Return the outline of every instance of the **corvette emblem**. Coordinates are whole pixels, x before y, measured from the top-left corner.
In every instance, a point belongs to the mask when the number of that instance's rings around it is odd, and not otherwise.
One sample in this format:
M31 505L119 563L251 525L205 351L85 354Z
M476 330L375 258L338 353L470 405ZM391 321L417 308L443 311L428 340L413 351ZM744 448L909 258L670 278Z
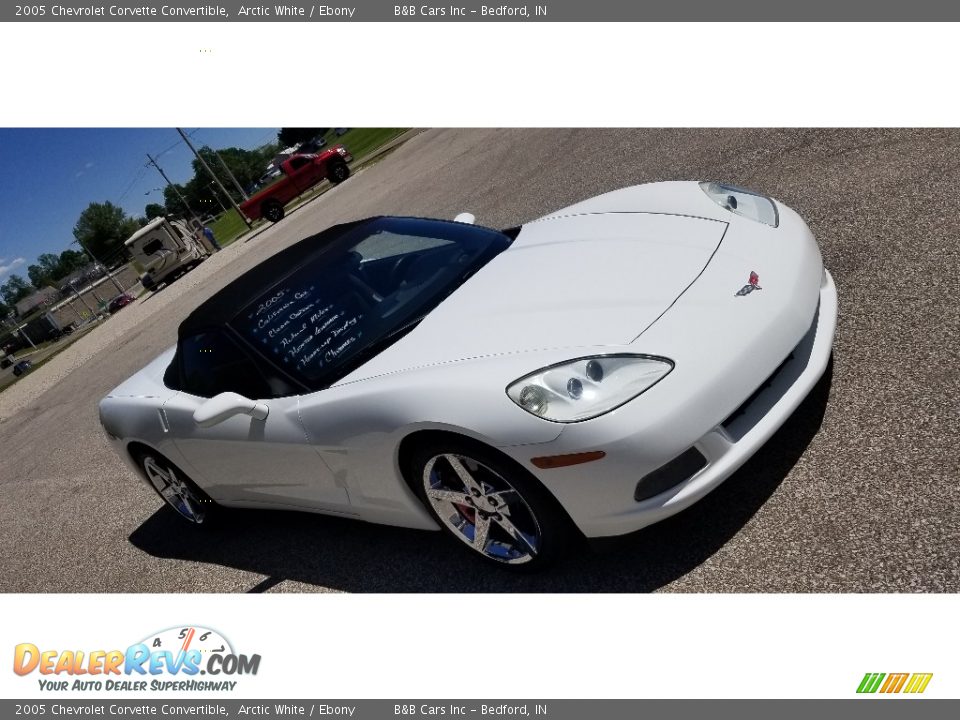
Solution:
M762 290L762 287L758 286L759 276L755 271L751 271L749 278L749 283L743 286L734 296L744 296L756 290Z

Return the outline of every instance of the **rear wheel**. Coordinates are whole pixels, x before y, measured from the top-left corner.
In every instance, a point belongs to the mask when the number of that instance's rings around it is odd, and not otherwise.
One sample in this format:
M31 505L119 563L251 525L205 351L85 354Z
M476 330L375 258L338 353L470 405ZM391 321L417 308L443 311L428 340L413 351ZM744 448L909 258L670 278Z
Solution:
M285 213L283 205L276 201L263 203L262 210L262 215L268 220L275 223L282 219Z
M328 169L328 179L333 184L339 184L348 178L350 174L350 170L346 163L342 162L334 162Z
M478 443L453 439L423 446L412 454L409 471L416 493L444 530L486 561L518 570L531 571L552 563L567 545L570 537L569 520L557 502L536 479L513 461Z
M151 485L164 502L182 518L193 525L201 525L209 521L215 506L212 500L183 472L158 453L149 450L139 454L138 463Z

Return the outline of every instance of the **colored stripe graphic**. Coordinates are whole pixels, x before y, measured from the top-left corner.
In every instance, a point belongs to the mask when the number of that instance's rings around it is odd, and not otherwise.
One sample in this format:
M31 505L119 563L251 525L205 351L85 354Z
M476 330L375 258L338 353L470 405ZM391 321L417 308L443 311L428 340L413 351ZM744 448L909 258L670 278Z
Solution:
M914 673L904 692L907 693L923 693L932 678L933 674L931 673Z
M866 673L857 690L857 693L872 693L876 692L885 676L885 673Z
M899 693L909 677L909 673L891 673L888 676L886 681L880 689L880 693Z
M870 694L879 692L883 694L890 694L905 693L916 694L923 693L933 676L933 673L892 673L888 675L883 673L871 673L867 672L855 692L862 694Z

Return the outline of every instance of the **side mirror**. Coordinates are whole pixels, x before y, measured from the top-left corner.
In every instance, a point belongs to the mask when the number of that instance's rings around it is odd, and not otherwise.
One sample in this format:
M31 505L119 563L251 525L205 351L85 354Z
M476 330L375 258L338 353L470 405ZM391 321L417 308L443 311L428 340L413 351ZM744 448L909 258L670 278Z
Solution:
M245 414L257 420L265 420L268 415L269 409L267 405L259 403L232 392L223 392L206 401L197 408L193 415L194 422L201 427L211 427L239 414Z
M457 222L467 224L474 224L476 219L473 214L464 212L459 214L454 218L454 222Z

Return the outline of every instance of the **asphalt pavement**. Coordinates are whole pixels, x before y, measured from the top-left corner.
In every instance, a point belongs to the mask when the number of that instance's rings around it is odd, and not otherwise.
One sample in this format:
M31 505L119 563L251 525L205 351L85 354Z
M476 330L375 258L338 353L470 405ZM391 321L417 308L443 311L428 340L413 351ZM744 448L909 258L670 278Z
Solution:
M561 130L430 130L417 135L385 157L255 236L240 240L167 288L138 300L0 395L0 590L7 592L485 591L626 592L960 592L960 145L960 130L565 129ZM702 502L600 554L577 548L556 569L529 577L485 567L441 535L298 513L239 511L209 533L186 527L113 455L99 426L95 404L103 395L173 343L178 323L211 293L273 253L336 222L377 214L451 217L468 210L489 227L510 227L599 193L637 183L678 179L720 179L762 190L792 206L809 222L839 289L840 311L832 369L790 420L742 469Z

